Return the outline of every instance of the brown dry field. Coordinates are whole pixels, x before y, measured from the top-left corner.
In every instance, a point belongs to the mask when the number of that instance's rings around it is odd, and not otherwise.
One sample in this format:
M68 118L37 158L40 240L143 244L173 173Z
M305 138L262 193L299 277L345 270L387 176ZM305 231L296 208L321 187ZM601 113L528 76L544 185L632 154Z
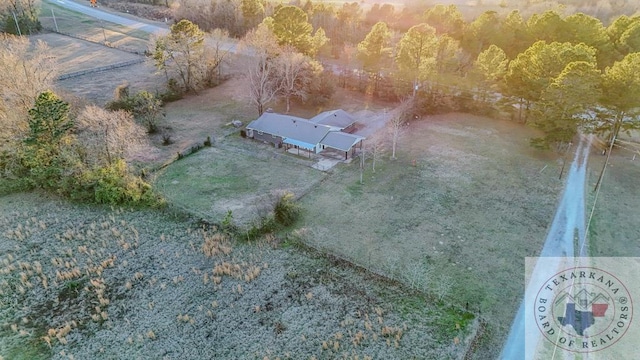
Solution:
M143 31L133 28L115 24L97 19L86 15L63 8L51 3L43 2L41 14L39 18L42 24L45 29L55 29L57 24L59 32L70 34L96 42L101 43L105 41L112 46L138 52L144 52L148 47L149 34ZM117 13L119 16L135 18L127 14L121 13ZM101 7L101 11L115 13L115 12ZM56 22L53 21L52 10L55 15Z
M30 39L33 42L40 40L45 42L52 50L57 60L59 74L63 74L100 67L137 59L141 56L112 48L108 47L91 42L53 33L47 33L31 36Z
M98 105L103 105L113 99L113 93L117 86L124 83L130 84L130 93L134 94L139 91L144 90L154 93L164 92L165 87L163 78L155 74L155 69L152 64L146 63L143 63L106 71L97 72L63 80L57 82L56 86L66 90L75 95L80 96Z
M117 86L126 82L130 84L131 94L141 90L145 90L155 93L163 92L165 88L165 81L162 75L156 75L156 70L152 63L147 62L110 70L91 73L63 80L56 82L56 87L99 105L104 105L113 98L113 92ZM40 39L49 45L52 55L57 59L59 75L77 71L88 70L141 58L141 56L87 41L53 33L30 36L32 43Z

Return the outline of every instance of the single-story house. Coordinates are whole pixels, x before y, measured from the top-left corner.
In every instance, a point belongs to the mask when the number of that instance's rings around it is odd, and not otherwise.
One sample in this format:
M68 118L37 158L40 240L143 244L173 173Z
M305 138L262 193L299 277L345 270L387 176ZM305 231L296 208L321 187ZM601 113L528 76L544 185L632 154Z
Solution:
M247 137L265 142L272 143L276 147L304 149L310 153L318 153L327 149L333 149L344 153L346 159L349 153L354 154L356 146L362 144L363 137L347 133L339 130L352 126L354 122L349 114L341 110L322 113L310 120L288 115L266 112L257 119L248 124L246 128ZM345 128L341 126L346 124Z

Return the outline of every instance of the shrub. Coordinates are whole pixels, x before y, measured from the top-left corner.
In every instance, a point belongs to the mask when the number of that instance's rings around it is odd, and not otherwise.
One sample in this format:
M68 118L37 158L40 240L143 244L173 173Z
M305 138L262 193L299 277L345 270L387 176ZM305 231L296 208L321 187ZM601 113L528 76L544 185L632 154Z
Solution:
M237 227L234 221L233 216L232 210L228 210L227 213L223 219L221 224L221 228L225 233L230 234L231 234L237 231Z
M149 134L157 132L157 124L158 118L161 112L162 100L158 98L154 95L146 91L140 91L135 96L127 98L132 103L133 111L133 115L142 122Z
M127 111L133 114L136 119L144 125L149 134L157 132L157 122L161 112L162 100L156 96L146 91L141 91L132 96L129 95L128 85L122 84L114 91L114 100L106 104L105 108L112 111L121 110Z
M162 136L162 141L163 139L162 145L167 146L173 143L173 140L171 139L171 135L167 133L163 133Z
M300 209L299 205L295 203L294 193L286 192L278 198L278 199L274 207L274 213L275 221L279 224L285 226L289 226L293 224L297 219L300 213Z
M18 30L16 26L15 20L11 14L5 16L4 27L4 32L15 35L21 34L24 35L29 35L38 32L42 30L42 26L39 20L35 17L25 14L17 17L18 24L20 28L20 33Z
M211 139L210 136L207 136L207 138L204 142L204 146L207 147L211 147L212 145Z
M198 143L198 144L193 145L188 151L186 154L186 155L190 155L195 153L202 149L203 147L203 145L202 145Z
M90 201L94 203L116 205L121 204L154 206L161 205L162 201L152 190L151 186L145 182L140 178L129 173L125 160L118 160L108 165L81 172L74 177L69 177L63 184L61 188L74 200Z

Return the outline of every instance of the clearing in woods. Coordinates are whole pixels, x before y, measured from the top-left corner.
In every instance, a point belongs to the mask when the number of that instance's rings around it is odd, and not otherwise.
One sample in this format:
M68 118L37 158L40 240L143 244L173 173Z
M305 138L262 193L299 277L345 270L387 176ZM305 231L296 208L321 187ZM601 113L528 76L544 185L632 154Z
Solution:
M397 160L389 160L387 153L378 164L374 174L368 161L363 184L359 183L358 162L338 166L324 181L319 182L325 175L309 168L304 160L282 156L273 149L230 135L235 129L225 126L231 119L250 121L256 116L242 98L236 82L230 81L219 87L168 105L163 126L174 138L175 144L164 147L159 144L160 134L153 138L157 148L149 155L151 161L168 158L191 143L201 143L210 133L219 144L170 166L159 177L158 184L173 201L198 213L204 208L210 216L218 217L231 208L242 222L261 213L255 201L267 201L247 195L259 193L265 196L274 190L293 189L310 192L301 200L304 210L298 234L308 244L346 258L367 268L384 273L450 302L467 306L488 321L490 330L475 358L496 357L523 292L524 257L538 255L553 216L562 181L558 180L561 164L555 156L529 148L527 140L537 133L518 124L463 114L433 116L413 122L401 142ZM636 223L640 191L633 180L640 176L640 164L629 152L619 151L612 156L589 230L589 254L601 256L640 256L639 236ZM163 89L164 78L155 76L152 65L140 64L121 70L103 72L63 81L57 84L102 104L110 99L113 89L125 80L132 81L132 89ZM337 89L337 101L325 107L365 110L371 115L382 112L383 107L367 98ZM591 156L586 186L594 186L605 157ZM90 56L71 67L103 66L100 57ZM108 61L120 61L129 54L101 47L110 54ZM72 45L74 40L69 43L80 57L91 51L86 43ZM75 56L61 45L54 49L72 64ZM297 115L310 117L322 108L305 107ZM595 194L587 192L587 213L591 210ZM88 34L99 41L104 34L99 30ZM228 166L235 166L232 172L224 172Z

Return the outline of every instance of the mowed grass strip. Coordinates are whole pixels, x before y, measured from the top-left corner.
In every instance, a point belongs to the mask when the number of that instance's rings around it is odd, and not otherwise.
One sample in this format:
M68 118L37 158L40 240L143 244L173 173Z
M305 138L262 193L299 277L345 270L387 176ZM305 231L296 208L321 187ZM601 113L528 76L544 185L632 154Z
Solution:
M298 159L266 145L259 144L247 139L232 138L217 146L206 148L195 154L174 162L159 174L156 180L157 188L170 202L209 219L218 220L223 218L230 209L236 222L247 223L269 210L276 195L283 191L289 191L299 196L323 178L325 174L308 166L313 163Z
M370 160L366 165L363 185L359 181L359 166L357 162L339 167L337 173L306 195L302 202L305 209L302 222L310 231L309 241L313 245L342 255L362 265L391 275L410 285L481 313L499 328L496 339L505 335L524 289L524 256L538 256L553 216L562 183L558 178L560 167L551 154L540 152L529 147L528 138L537 135L534 131L517 124L461 114L428 117L413 123L399 146L399 158L393 161L386 156L376 164L376 172L372 172Z
M640 188L637 181L640 177L640 157L634 155L632 147L628 145L627 149L615 149L610 158L609 163L602 180L597 200L595 198L594 189L603 167L606 157L601 155L600 151L593 151L589 160L587 190L587 204L586 208L588 217L593 208L593 215L589 226L587 251L590 256L625 256L636 257L640 256L640 231L638 227L638 220L640 216Z

